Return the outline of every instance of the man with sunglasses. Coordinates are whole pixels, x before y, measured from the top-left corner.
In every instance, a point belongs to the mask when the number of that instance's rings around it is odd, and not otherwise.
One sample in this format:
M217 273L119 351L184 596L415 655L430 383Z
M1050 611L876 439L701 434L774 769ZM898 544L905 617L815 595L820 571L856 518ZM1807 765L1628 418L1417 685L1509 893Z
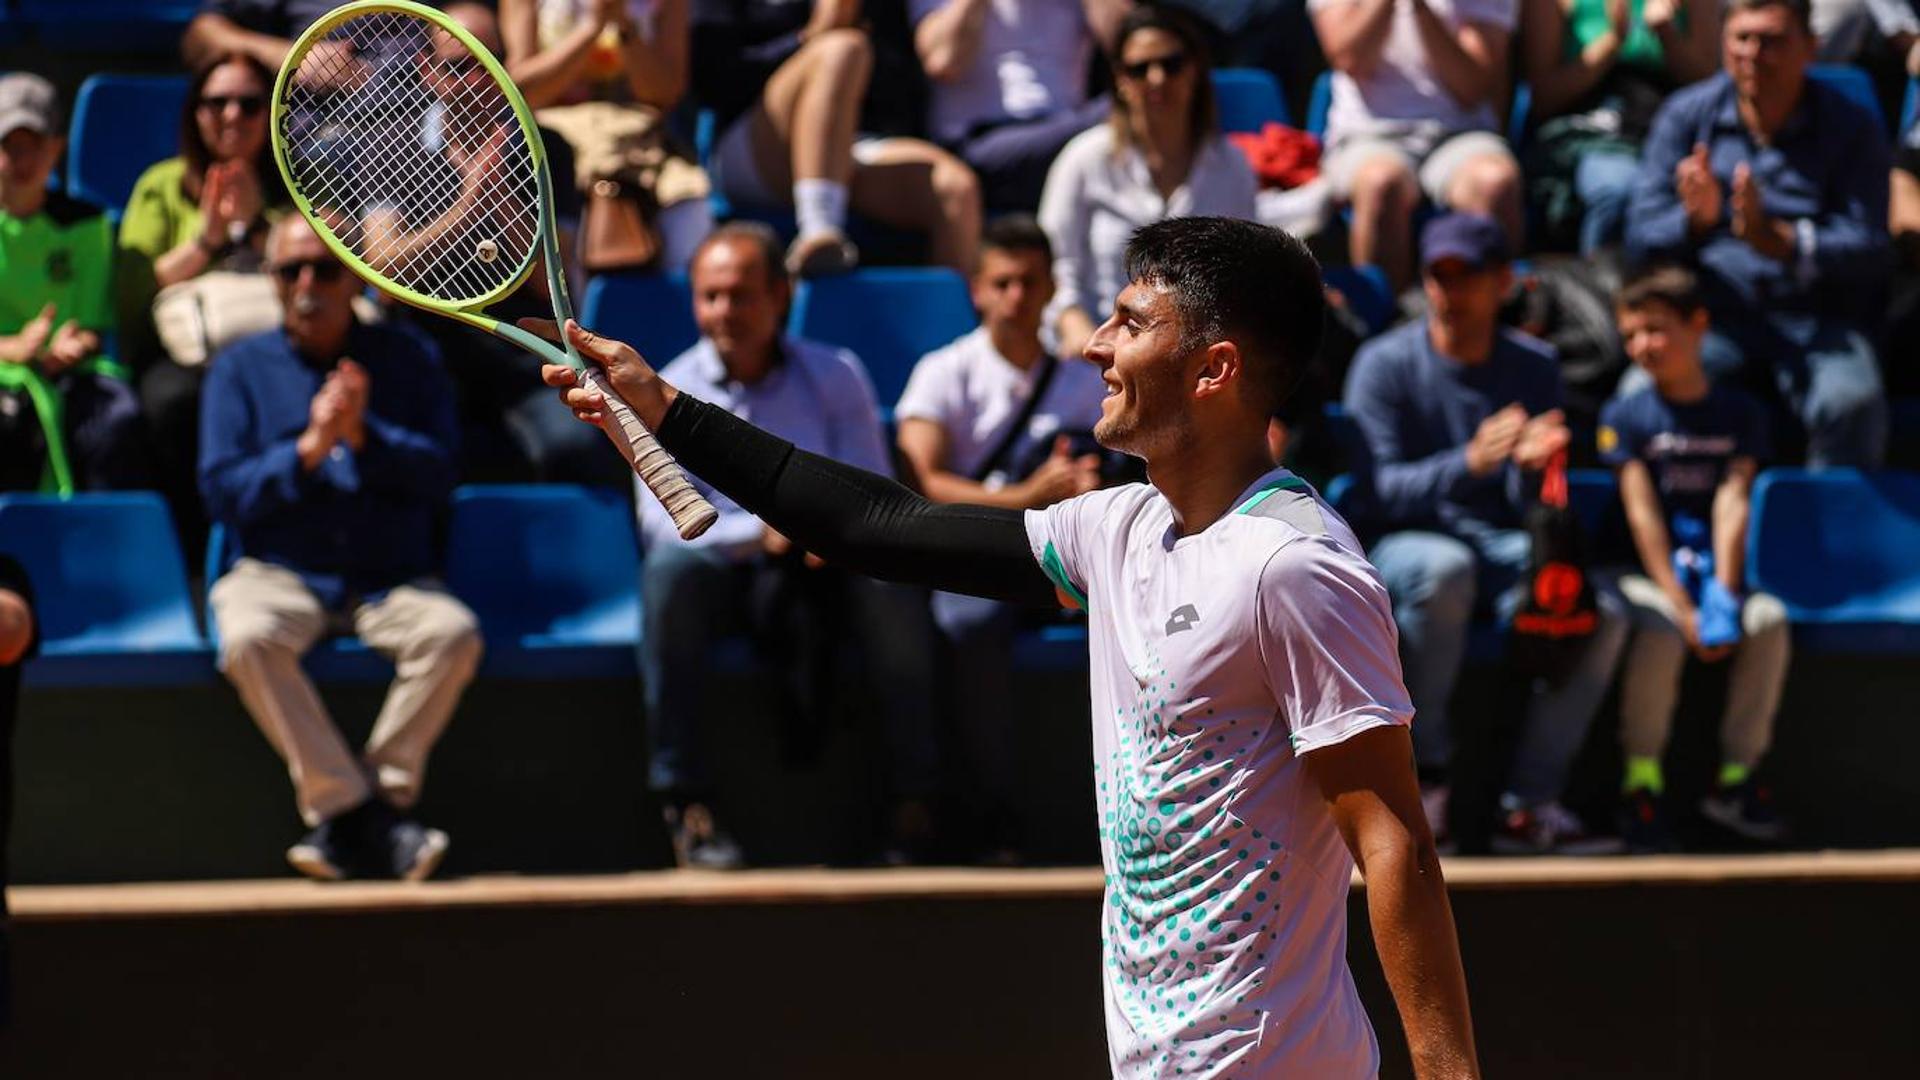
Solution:
M286 314L283 328L240 340L216 359L205 382L199 479L210 517L224 525L236 560L211 588L210 603L221 667L269 741L287 760L300 814L311 831L286 854L300 872L325 881L356 877L425 879L449 846L445 833L422 825L407 813L420 794L426 759L477 667L482 646L473 614L436 583L435 523L457 479L452 389L433 345L398 325L366 325L356 319L351 302L361 287L302 218L289 215L270 234L266 254ZM357 755L349 748L300 666L300 656L325 635L349 631L395 663L396 676L366 745Z
M1890 150L1874 114L1840 90L1808 76L1816 52L1807 0L1730 0L1722 32L1724 72L1679 91L1659 110L1648 137L1627 223L1627 248L1636 261L1674 261L1696 267L1712 324L1701 358L1715 377L1740 376L1757 385L1805 428L1807 465L1874 467L1884 455L1890 423L1876 355L1860 328L1876 324L1892 246L1888 233ZM1625 393L1651 384L1636 368L1620 388Z

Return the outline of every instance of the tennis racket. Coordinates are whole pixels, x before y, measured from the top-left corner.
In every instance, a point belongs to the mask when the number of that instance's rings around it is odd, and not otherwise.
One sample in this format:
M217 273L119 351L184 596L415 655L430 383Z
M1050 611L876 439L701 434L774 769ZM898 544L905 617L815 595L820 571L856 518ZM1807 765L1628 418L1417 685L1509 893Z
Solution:
M274 156L295 204L330 249L363 280L404 302L490 332L555 364L567 364L609 403L602 427L671 516L682 537L692 540L710 526L718 515L596 368L585 364L570 342L558 346L483 311L524 283L542 257L556 325L572 317L555 222L550 171L533 116L506 72L490 52L447 15L408 0L368 0L339 7L318 20L296 40L275 81L270 118Z

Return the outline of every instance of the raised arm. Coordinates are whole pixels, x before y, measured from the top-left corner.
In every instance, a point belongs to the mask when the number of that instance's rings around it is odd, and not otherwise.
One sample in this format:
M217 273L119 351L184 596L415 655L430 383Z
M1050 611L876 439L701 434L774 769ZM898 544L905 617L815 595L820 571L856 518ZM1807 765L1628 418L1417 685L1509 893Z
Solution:
M941 82L954 80L970 70L977 56L987 17L991 10L990 0L948 0L943 5L927 14L914 26L914 45L923 69L930 80Z
M200 69L214 58L227 53L240 53L255 59L271 71L278 70L292 46L293 41L246 29L224 15L213 12L202 12L190 22L182 40L181 49L186 68L191 71Z
M1435 76L1451 97L1463 108L1472 108L1501 98L1506 88L1507 59L1510 34L1508 30L1490 23L1465 21L1456 30L1424 0L1407 0L1413 5L1416 25Z
M1328 63L1336 70L1357 79L1369 76L1378 62L1392 23L1397 0L1331 0L1323 5L1314 5L1311 19Z
M1413 750L1406 726L1378 726L1301 756L1307 773L1313 778L1366 883L1366 898L1376 949L1402 1019L1417 1077L1426 1080L1479 1076L1465 977L1456 932L1439 860L1422 808L1413 767Z
M888 580L922 584L939 589L1039 605L1054 605L1055 589L1033 558L1020 511L976 506L934 504L885 477L806 452L722 410L681 393L661 379L630 346L595 335L569 322L566 333L584 358L604 369L613 388L680 463L803 549L841 567ZM606 400L579 385L571 368L548 364L541 374L580 419L600 424ZM553 339L553 324L528 318L521 326Z

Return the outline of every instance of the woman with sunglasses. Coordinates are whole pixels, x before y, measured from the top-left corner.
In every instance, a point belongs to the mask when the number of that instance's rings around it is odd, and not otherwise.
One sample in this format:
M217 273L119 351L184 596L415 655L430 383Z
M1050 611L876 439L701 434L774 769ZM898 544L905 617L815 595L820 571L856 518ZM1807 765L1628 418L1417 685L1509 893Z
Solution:
M268 140L268 104L273 75L253 57L237 53L215 57L193 77L181 119L181 153L148 168L135 185L119 229L117 279L124 353L137 369L143 407L156 435L162 484L190 549L197 548L206 528L192 478L198 442L198 402L204 365L229 337L278 324L278 310L265 279L205 278L211 270L250 275L261 273L267 225L290 207ZM169 318L183 311L212 312L220 318L199 317L185 333L159 333L155 314L175 332L182 324ZM200 285L173 289L156 305L164 290L198 280Z
M1055 248L1054 274L1057 292L1049 312L1060 356L1076 357L1127 281L1123 255L1134 230L1163 219L1191 216L1218 216L1254 220L1257 183L1248 161L1219 132L1206 42L1198 24L1181 10L1144 3L1132 9L1120 24L1114 48L1116 93L1108 123L1084 131L1067 144L1049 172L1038 215Z

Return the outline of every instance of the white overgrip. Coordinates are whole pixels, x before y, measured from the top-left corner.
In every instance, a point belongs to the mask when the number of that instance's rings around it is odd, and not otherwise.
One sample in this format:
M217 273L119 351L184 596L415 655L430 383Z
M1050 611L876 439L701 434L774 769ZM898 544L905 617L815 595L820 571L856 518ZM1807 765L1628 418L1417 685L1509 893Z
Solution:
M689 541L701 535L717 520L718 512L691 484L675 460L657 441L628 404L615 393L600 370L590 365L583 373L584 381L607 403L601 426L608 436L627 458L637 474L669 514L682 538Z

